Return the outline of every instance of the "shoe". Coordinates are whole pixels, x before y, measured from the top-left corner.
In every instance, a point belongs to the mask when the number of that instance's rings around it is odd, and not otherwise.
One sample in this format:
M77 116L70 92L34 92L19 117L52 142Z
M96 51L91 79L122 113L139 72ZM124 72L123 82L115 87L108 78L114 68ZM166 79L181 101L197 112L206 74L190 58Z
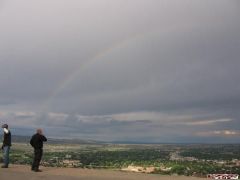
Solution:
M32 170L35 172L42 172L42 170L36 169Z
M2 166L0 167L2 168L8 168L8 166L4 165Z

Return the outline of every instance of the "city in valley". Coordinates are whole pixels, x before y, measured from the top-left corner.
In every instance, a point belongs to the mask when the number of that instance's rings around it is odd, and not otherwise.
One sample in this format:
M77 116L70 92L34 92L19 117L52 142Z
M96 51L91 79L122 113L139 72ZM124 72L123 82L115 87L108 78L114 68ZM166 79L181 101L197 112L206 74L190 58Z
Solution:
M59 141L50 140L50 142L45 145L43 159L41 165L47 167L60 167L98 169L107 169L125 171L156 174L167 175L179 175L201 177L207 177L208 174L240 174L240 144L119 144L91 142L77 142L65 140ZM10 154L11 164L30 165L32 162L33 150L28 142L14 142Z

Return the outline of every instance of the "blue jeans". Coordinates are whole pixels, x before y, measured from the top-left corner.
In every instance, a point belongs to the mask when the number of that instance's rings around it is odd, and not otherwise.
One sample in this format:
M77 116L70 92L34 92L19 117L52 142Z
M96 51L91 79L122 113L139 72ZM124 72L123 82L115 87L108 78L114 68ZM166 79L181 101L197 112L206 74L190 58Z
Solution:
M4 166L8 166L9 162L9 156L10 146L4 146L3 149L3 158Z

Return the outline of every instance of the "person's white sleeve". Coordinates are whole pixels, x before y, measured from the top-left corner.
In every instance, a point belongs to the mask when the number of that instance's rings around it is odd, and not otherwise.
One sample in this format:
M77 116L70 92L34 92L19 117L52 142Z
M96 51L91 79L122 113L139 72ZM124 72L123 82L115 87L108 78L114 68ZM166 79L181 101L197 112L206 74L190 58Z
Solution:
M4 131L7 135L9 132L9 130L5 128L3 128Z

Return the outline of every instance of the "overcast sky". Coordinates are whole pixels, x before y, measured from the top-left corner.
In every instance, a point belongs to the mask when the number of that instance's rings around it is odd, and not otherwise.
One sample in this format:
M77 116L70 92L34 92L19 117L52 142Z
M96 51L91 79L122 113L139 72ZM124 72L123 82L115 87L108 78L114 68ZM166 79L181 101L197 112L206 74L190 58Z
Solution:
M8 123L12 130L13 134L30 135L40 126L48 137L91 139L107 141L172 142L184 142L233 143L240 142L240 85L239 81L240 73L240 4L238 0L110 0L43 0L39 1L27 0L0 0L0 123Z

